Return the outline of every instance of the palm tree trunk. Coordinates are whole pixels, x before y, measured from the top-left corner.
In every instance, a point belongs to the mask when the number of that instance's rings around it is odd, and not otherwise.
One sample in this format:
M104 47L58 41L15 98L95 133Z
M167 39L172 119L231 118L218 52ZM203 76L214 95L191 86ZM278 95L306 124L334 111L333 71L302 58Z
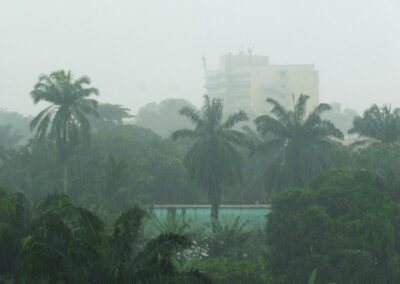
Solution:
M221 198L221 191L219 187L218 186L214 186L209 192L209 198L211 205L211 216L210 214L212 229L213 233L217 232L216 231L216 228L218 224L219 210Z
M64 161L63 162L63 189L64 193L68 195L69 193L69 179L68 164L66 160Z
M217 202L212 202L211 205L211 218L212 230L214 234L216 231L216 227L218 223L219 208L219 204L215 203Z

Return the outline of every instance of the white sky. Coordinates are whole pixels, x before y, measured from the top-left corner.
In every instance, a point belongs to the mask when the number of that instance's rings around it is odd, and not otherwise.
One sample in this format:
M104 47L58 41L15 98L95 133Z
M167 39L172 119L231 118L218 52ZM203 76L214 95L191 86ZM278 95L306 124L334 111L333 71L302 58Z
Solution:
M326 102L339 101L345 106L361 110L373 103L391 103L400 107L400 0L246 0L140 0L0 0L0 107L25 113L35 113L41 106L33 107L29 93L40 74L60 69L70 69L77 75L87 74L91 77L94 85L101 90L101 101L125 105L135 111L145 103L171 97L183 97L199 105L203 92L203 87L201 56L206 56L209 67L216 67L218 55L237 52L242 48L252 47L255 54L268 55L271 62L276 64L297 63L314 64L320 72L320 100Z

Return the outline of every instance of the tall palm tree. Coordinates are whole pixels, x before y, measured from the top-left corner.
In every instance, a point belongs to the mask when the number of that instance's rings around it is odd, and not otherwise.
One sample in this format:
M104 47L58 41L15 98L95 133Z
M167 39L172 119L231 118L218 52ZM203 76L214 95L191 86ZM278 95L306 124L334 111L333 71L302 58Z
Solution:
M362 117L358 116L354 118L353 123L353 127L349 131L349 133L358 133L359 135L375 139L380 141L384 143L391 143L400 140L400 109L398 108L393 109L389 106L378 107L377 105L374 105L365 111Z
M246 142L245 135L241 132L231 129L237 124L248 119L245 112L240 111L229 116L225 122L223 122L223 104L221 100L204 96L204 105L200 111L188 106L181 109L179 113L189 119L195 126L194 130L185 128L175 131L172 135L172 139L189 138L193 140L193 144L185 156L185 163L187 167L191 178L197 182L201 188L208 192L208 198L211 204L211 219L213 225L218 221L218 214L222 190L224 184L237 182L241 177L241 173L243 162L237 146L245 146Z
M40 112L31 122L30 126L32 130L36 128L36 134L39 139L48 138L56 144L60 155L63 166L63 190L68 193L68 160L71 150L79 141L83 137L88 135L90 124L87 115L97 116L97 101L91 98L92 95L99 95L98 89L88 86L91 82L87 75L74 80L72 72L61 70L47 75L40 76L38 81L31 92L31 96L35 105L36 103L43 101L51 104Z
M321 167L321 155L323 150L331 147L334 143L333 138L343 139L343 133L330 121L321 119L321 114L332 108L327 104L320 104L310 113L306 116L306 106L309 96L305 95L300 95L296 102L293 98L294 106L293 110L289 110L284 107L274 99L268 98L266 101L272 105L271 115L264 115L257 117L255 121L258 132L262 135L267 135L270 137L258 146L256 150L274 155L274 161L269 168L267 178L270 183L270 189L281 189L286 186L291 185L301 186L310 177Z

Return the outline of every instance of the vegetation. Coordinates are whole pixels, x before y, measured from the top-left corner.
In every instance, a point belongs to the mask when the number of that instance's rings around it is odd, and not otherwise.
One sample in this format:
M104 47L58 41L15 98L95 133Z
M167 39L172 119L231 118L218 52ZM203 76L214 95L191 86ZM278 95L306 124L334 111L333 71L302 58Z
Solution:
M23 136L20 134L18 130L13 129L13 126L10 124L4 126L0 125L0 147L11 148L17 146Z
M122 213L115 221L113 232L107 234L105 223L97 216L91 212L81 207L74 206L66 195L60 194L52 194L41 200L31 209L27 203L23 203L20 196L1 190L2 201L1 238L0 246L1 250L1 274L24 283L177 283L208 283L207 278L197 270L180 271L174 263L173 259L177 252L190 248L194 244L187 236L170 233L164 233L149 241L143 243L140 239L142 224L147 215L146 211L140 207L135 206ZM32 209L31 216L26 213Z
M272 205L273 209L268 218L268 224L266 229L268 250L268 265L270 273L276 283L306 283L308 275L313 269L318 268L317 283L395 283L399 282L400 273L398 260L400 252L398 242L400 210L396 188L387 185L384 180L370 172L364 171L349 171L338 170L325 173L314 180L308 188L289 189L276 196Z
M246 146L246 141L244 133L232 129L235 125L243 121L247 120L247 115L242 111L230 115L225 122L222 122L223 114L223 105L221 100L204 96L205 101L201 112L191 107L184 107L178 112L192 121L195 125L195 129L193 130L187 128L178 130L172 134L172 139L189 138L193 140L193 144L185 156L185 164L188 169L191 178L195 180L203 190L207 192L209 200L211 204L211 220L213 224L218 222L218 212L221 201L222 188L225 184L237 182L241 177L241 170L243 163L242 157L236 147L241 147Z
M22 143L26 143L32 136L31 131L29 126L31 119L31 117L24 116L16 112L12 112L5 109L0 108L0 127L5 127L3 126L11 125L13 131L18 133L18 134L22 136L20 141L18 142Z
M90 124L86 115L92 115L97 116L97 102L90 97L99 93L98 89L91 87L85 87L91 83L89 78L84 76L74 80L71 71L66 72L61 70L53 72L49 75L43 75L39 77L39 81L31 92L31 96L35 104L42 101L52 104L43 110L30 122L31 129L35 129L39 139L48 138L56 144L59 154L63 164L63 186L64 192L68 193L68 163L70 154L72 150L82 138L88 135Z
M203 106L199 110L186 101L173 99L145 106L134 117L128 108L117 104L101 104L92 98L99 93L85 76L75 80L71 72L58 71L40 77L31 94L34 103L44 102L49 105L30 121L36 136L28 133L29 118L7 111L0 111L0 283L256 283L283 284L324 283L377 283L394 284L400 282L400 191L400 175L399 110L374 105L349 125L355 114L322 104L307 113L307 95L301 95L295 100L293 109L286 109L278 101L267 99L273 110L240 128L240 123L247 120L247 114L242 111L224 117L222 100L205 96ZM265 204L273 201L264 226L251 227L251 221L236 215L229 223L219 211L220 204ZM186 216L186 210L170 209L166 219L155 214L156 204L211 204L211 221L200 226ZM379 142L356 148L342 144L343 135L339 128Z
M363 117L355 117L353 123L353 127L349 131L349 133L357 133L362 136L371 138L375 139L384 143L391 143L399 140L400 136L400 108L393 109L389 106L378 107L376 104L371 107L364 112Z
M302 186L323 167L321 159L322 153L333 146L334 142L331 138L343 139L343 133L330 121L321 119L321 114L331 109L330 105L324 104L320 104L306 116L306 104L309 97L305 95L300 95L294 105L293 110L287 110L274 99L266 99L272 106L271 112L272 116L268 114L257 117L255 121L258 131L262 136L271 135L271 138L262 143L257 147L257 151L262 151L271 153L274 157L274 161L270 166L268 170L268 187L273 191L280 190L290 185Z
M183 117L179 115L178 111L184 107L194 107L191 103L185 100L181 99L166 99L158 103L149 103L138 110L137 115L135 119L135 124L142 127L151 129L153 131L157 134L163 137L167 137L171 135L176 129L183 128L187 128L191 126L190 120L189 122Z

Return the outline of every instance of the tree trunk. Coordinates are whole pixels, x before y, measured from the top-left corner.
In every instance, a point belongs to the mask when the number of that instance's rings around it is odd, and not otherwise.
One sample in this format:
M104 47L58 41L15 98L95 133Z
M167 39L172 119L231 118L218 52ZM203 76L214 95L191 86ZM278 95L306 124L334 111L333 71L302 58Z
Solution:
M68 165L67 161L63 161L63 190L66 195L70 194L69 193L69 185L68 181L69 181Z
M209 197L211 205L211 216L210 214L212 229L213 233L217 232L216 231L216 227L218 226L219 208L221 199L221 191L219 186L214 186L209 193Z

